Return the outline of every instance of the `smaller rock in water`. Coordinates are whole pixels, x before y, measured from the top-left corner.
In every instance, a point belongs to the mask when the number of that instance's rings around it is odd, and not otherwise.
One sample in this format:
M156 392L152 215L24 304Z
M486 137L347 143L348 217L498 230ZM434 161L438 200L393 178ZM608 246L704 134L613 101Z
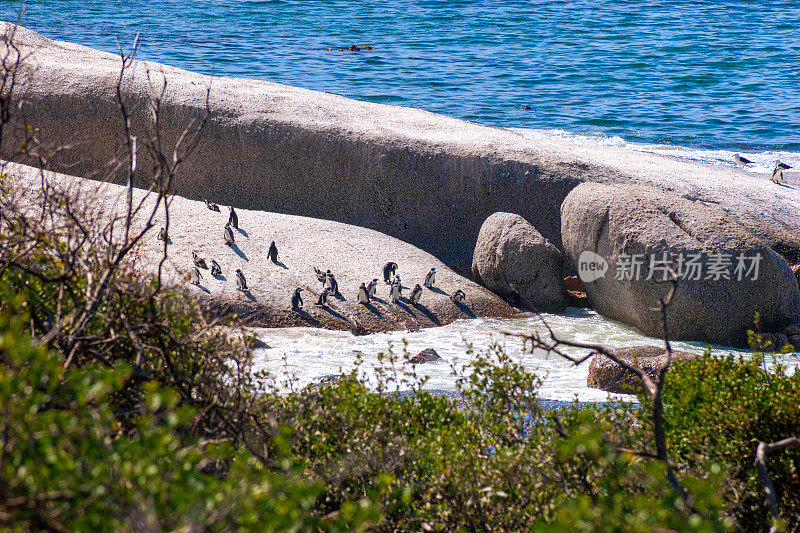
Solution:
M587 379L587 386L613 393L628 394L634 394L641 390L643 385L638 375L624 368L609 358L603 355L595 355L591 362ZM666 359L663 346L633 346L613 350L614 355L629 364L645 370L649 376L655 378L656 373ZM688 352L672 351L673 360L688 360L699 356Z
M420 364L438 361L442 359L435 350L431 348L429 348L422 351L409 359L409 362L413 364Z

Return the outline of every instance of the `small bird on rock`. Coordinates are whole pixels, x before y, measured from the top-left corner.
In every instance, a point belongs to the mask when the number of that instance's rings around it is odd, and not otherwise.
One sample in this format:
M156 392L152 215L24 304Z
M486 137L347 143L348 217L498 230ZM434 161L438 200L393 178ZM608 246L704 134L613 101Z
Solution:
M274 263L278 263L278 250L274 240L272 241L268 251L268 256L270 260Z
M771 181L775 183L780 183L783 179L783 170L787 170L793 168L787 164L783 163L776 159L775 163L775 167L772 173Z
M399 302L402 297L402 287L401 282L399 277L396 277L393 282L390 288L390 300L395 303Z
M226 224L224 231L224 236L225 244L229 246L233 245L235 241L233 232L230 226Z
M161 227L161 228L158 235L158 240L160 240L166 242L169 240L168 237L167 232L165 227Z
M733 157L735 164L743 166L745 166L752 163L752 161L741 156L737 153L735 153Z
M191 277L190 275L191 283L191 284L195 285L199 285L200 283L200 279L202 279L202 276L198 268L194 267L191 272Z
M325 307L327 304L327 300L328 296L330 293L330 289L326 288L322 293L320 293L319 297L316 303L316 306L321 307Z
M217 276L221 276L222 272L220 265L214 260L212 258L211 262L210 271L211 275L217 277Z
M220 212L220 208L217 204L213 203L208 200L204 198L204 201L208 209L212 211L219 212Z
M371 298L376 296L377 282L378 282L377 278L374 278L367 286L367 292L370 298Z
M314 266L314 270L317 278L322 284L323 282L323 287L325 286L327 279L327 275L319 269L315 267Z

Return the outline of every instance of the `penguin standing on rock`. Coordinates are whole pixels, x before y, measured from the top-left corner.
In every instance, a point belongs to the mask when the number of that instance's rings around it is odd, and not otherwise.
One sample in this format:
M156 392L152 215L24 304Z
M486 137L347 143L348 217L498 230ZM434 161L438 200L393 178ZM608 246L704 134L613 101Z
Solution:
M326 307L328 295L330 294L330 289L326 288L322 293L320 293L319 297L316 303L316 306L321 307Z
M362 304L369 304L370 296L366 286L363 281L360 285L358 292L358 302Z
M435 285L436 269L432 268L426 276L423 284L424 284L425 287L431 288Z
M336 295L340 294L338 288L338 283L333 275L329 269L326 273L326 285L332 295L336 296Z
M199 285L200 284L200 280L202 276L198 268L194 267L191 272L190 278L191 282L191 284L195 285Z
M387 262L383 268L383 272L385 284L390 284L390 278L395 275L398 265L393 262Z
M237 269L236 271L237 289L243 292L248 290L248 289L245 277L242 272L241 269Z
M775 167L772 173L771 182L779 184L783 178L783 170L787 170L793 168L785 163L775 160Z
M210 269L211 275L216 277L221 276L222 272L220 265L214 260L211 260L211 264Z
M458 289L451 295L451 299L454 303L459 304L463 304L465 301L465 294L463 290L459 289Z
M418 284L416 284L409 297L410 304L416 305L415 306L419 304L421 296L423 291L422 287Z
M226 225L224 230L224 234L225 244L229 246L233 245L235 241L233 232L230 226Z
M275 241L272 241L268 251L268 256L270 260L274 263L278 263L278 254L277 245L276 247Z
M300 310L303 306L303 301L300 292L304 290L298 287L294 292L291 299L292 310L296 311Z
M234 228L238 229L238 216L232 206L229 206L230 212L229 216L228 225L232 226Z
M167 232L165 227L161 227L161 228L158 235L158 240L166 242L169 240L168 237Z
M204 259L198 256L195 250L192 253L194 265L197 267L204 269L208 269L208 267Z
M204 198L204 201L208 209L212 211L219 212L220 212L220 208L217 204L213 203L208 200Z
M400 278L396 277L390 288L390 300L395 303L399 302L402 297L402 288Z
M314 270L317 278L323 285L323 287L325 286L327 279L327 275L324 273L319 269L315 267L314 266Z
M376 296L377 282L377 278L374 278L366 287L368 296L371 298Z

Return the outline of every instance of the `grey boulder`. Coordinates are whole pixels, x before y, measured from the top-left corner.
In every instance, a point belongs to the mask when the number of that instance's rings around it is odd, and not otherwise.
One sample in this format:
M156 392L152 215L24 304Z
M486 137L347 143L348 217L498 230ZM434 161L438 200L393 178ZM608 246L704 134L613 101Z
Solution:
M560 251L546 239L529 223L521 215L499 212L493 214L485 220L480 230L473 255L472 272L475 279L493 292L505 298L517 299L526 308L537 311L560 312L566 308L568 299L563 283L563 257Z
M754 317L760 315L760 331L775 332L800 321L800 293L796 279L786 262L748 229L722 210L663 191L641 186L586 183L578 186L565 198L561 208L562 239L566 255L581 277L590 302L599 313L635 327L650 336L661 337L663 333L661 315L656 309L659 299L667 294L669 284L661 282L665 276L664 264L669 264L678 274L677 290L666 315L670 339L700 341L731 346L746 346L746 331L754 328Z
M614 393L627 394L634 394L642 389L643 385L641 380L637 374L623 367L604 355L599 354L594 356L591 362L586 386ZM625 362L645 371L651 378L655 378L657 373L666 360L664 347L650 346L633 346L613 350L614 355ZM688 352L672 351L672 360L688 360L698 356Z

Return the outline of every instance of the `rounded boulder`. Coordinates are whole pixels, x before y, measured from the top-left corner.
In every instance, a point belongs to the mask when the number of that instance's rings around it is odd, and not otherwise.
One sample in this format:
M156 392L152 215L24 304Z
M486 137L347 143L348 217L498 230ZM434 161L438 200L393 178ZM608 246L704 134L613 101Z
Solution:
M488 289L502 297L517 300L526 308L537 311L560 312L567 308L568 298L563 283L563 257L560 251L546 239L529 223L522 217L515 214L498 212L487 218L480 229L473 256L472 271L474 277Z
M572 190L561 206L562 239L566 255L579 275L592 305L599 313L635 327L650 336L661 337L665 334L658 302L667 295L671 284L664 282L670 267L677 276L676 290L667 311L667 327L670 339L699 341L730 346L746 346L747 330L752 329L758 314L760 331L775 332L800 321L800 293L797 280L786 262L748 229L721 209L652 188L631 185L584 183Z

